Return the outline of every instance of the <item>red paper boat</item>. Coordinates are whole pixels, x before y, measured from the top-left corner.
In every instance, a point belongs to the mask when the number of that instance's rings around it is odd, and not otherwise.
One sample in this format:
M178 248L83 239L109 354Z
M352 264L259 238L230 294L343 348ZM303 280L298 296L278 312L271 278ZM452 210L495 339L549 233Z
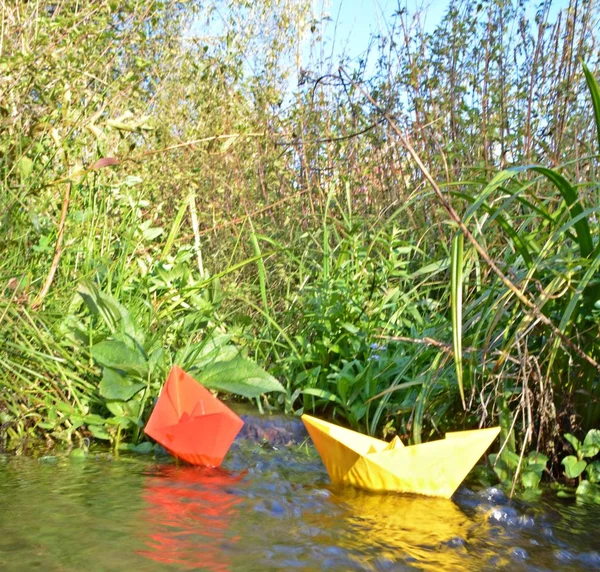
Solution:
M191 464L215 467L220 465L236 436L243 425L243 421L222 402L193 378L179 367L174 366L171 370L159 398L144 430L146 434L158 442L173 455Z

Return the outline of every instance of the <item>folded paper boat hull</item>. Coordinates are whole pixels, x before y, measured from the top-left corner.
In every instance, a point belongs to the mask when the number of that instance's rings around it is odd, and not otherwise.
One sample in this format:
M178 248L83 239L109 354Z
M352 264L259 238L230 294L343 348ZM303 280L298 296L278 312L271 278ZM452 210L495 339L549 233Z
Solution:
M191 464L212 467L220 466L224 457L239 431L239 424L233 424L224 414L217 413L189 419L169 427L164 428L159 438L162 445L174 456ZM227 444L226 448L223 444Z
M144 431L148 435L158 442L174 456L191 464L213 467L219 466L229 449L233 441L243 425L243 421L220 400L188 374L175 365L171 370Z
M499 433L499 427L470 431L448 433L444 439L428 443L405 447L398 439L388 443L312 417L305 414L302 418L333 483L346 484L377 492L392 491L450 498Z

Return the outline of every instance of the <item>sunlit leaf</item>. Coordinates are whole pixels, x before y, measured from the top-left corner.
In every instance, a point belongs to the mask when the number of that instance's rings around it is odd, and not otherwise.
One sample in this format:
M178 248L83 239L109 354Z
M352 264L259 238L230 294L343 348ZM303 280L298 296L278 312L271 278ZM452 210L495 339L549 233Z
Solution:
M104 367L102 379L99 385L99 391L100 395L109 400L118 400L127 401L140 390L145 387L145 383L135 382L126 376L122 375L110 367Z
M111 440L111 436L104 427L96 425L91 425L87 428L93 436L98 439L105 440Z
M341 399L335 394L331 392L322 389L316 388L305 388L301 393L305 395L309 395L313 396L329 401L334 402L340 405L344 405Z
M588 464L586 468L586 472L588 479L591 483L600 483L600 461L594 461Z
M463 379L462 330L463 298L463 259L464 235L460 231L453 239L452 245L451 262L451 296L452 330L454 360L458 386L464 410L466 407Z
M565 468L565 474L568 478L573 479L578 477L582 474L588 464L583 460L578 460L577 457L571 455L564 458L561 463Z
M522 483L525 488L537 489L541 480L541 474L534 471L529 470L522 473L521 479Z
M563 198L569 209L571 219L576 220L573 224L577 237L581 256L586 258L593 252L593 243L588 222L583 215L583 210L577 190L561 175L555 170L535 165L513 168L514 171L525 171L529 170L537 172L541 174L552 182Z
M582 480L578 486L576 492L577 497L584 498L593 502L600 503L600 488L597 484L593 484L587 480Z
M215 362L208 365L200 372L190 371L191 375L207 388L240 395L249 398L253 398L268 392L286 392L280 382L255 363L239 356L232 360L223 362Z
M22 178L25 179L29 177L32 172L33 168L33 161L26 156L22 156L17 162L17 168Z
M590 429L586 435L583 444L586 446L594 446L600 448L600 429Z
M129 443L121 443L119 446L119 450L124 450L140 454L149 454L153 453L155 449L155 446L152 442L145 441L136 445Z
M92 314L101 318L109 330L113 333L120 331L126 334L138 343L142 344L144 340L143 334L135 325L128 310L122 305L112 296L100 290L96 284L92 281L84 280L78 284L78 292L81 297Z
M580 450L581 444L578 438L571 434L567 433L566 432L563 436L573 447L577 453Z
M138 349L132 349L119 340L105 340L92 346L91 353L94 360L104 367L135 374L143 377L147 374L148 366L146 359Z

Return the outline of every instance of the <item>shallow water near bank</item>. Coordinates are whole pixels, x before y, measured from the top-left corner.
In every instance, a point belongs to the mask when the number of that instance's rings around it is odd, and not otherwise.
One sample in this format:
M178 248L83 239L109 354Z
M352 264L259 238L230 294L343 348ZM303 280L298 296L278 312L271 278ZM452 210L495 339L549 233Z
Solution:
M560 501L551 494L533 503L510 502L498 488L477 489L462 487L451 500L392 494L376 495L352 489L332 487L318 456L309 444L264 446L250 438L236 441L221 470L176 465L170 457L123 455L116 459L92 451L84 460L51 456L39 458L0 456L0 570L8 570L314 570L565 570L600 570L600 507Z

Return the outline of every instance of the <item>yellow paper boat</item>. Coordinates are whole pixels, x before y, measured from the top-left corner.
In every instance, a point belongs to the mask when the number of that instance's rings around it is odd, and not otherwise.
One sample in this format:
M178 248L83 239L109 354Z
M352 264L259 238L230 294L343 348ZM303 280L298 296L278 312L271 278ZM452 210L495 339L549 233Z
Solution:
M332 482L336 484L348 484L371 491L392 491L450 498L499 433L500 427L467 431L447 433L445 439L406 447L397 436L389 443L304 414L302 419L316 448L322 459Z

